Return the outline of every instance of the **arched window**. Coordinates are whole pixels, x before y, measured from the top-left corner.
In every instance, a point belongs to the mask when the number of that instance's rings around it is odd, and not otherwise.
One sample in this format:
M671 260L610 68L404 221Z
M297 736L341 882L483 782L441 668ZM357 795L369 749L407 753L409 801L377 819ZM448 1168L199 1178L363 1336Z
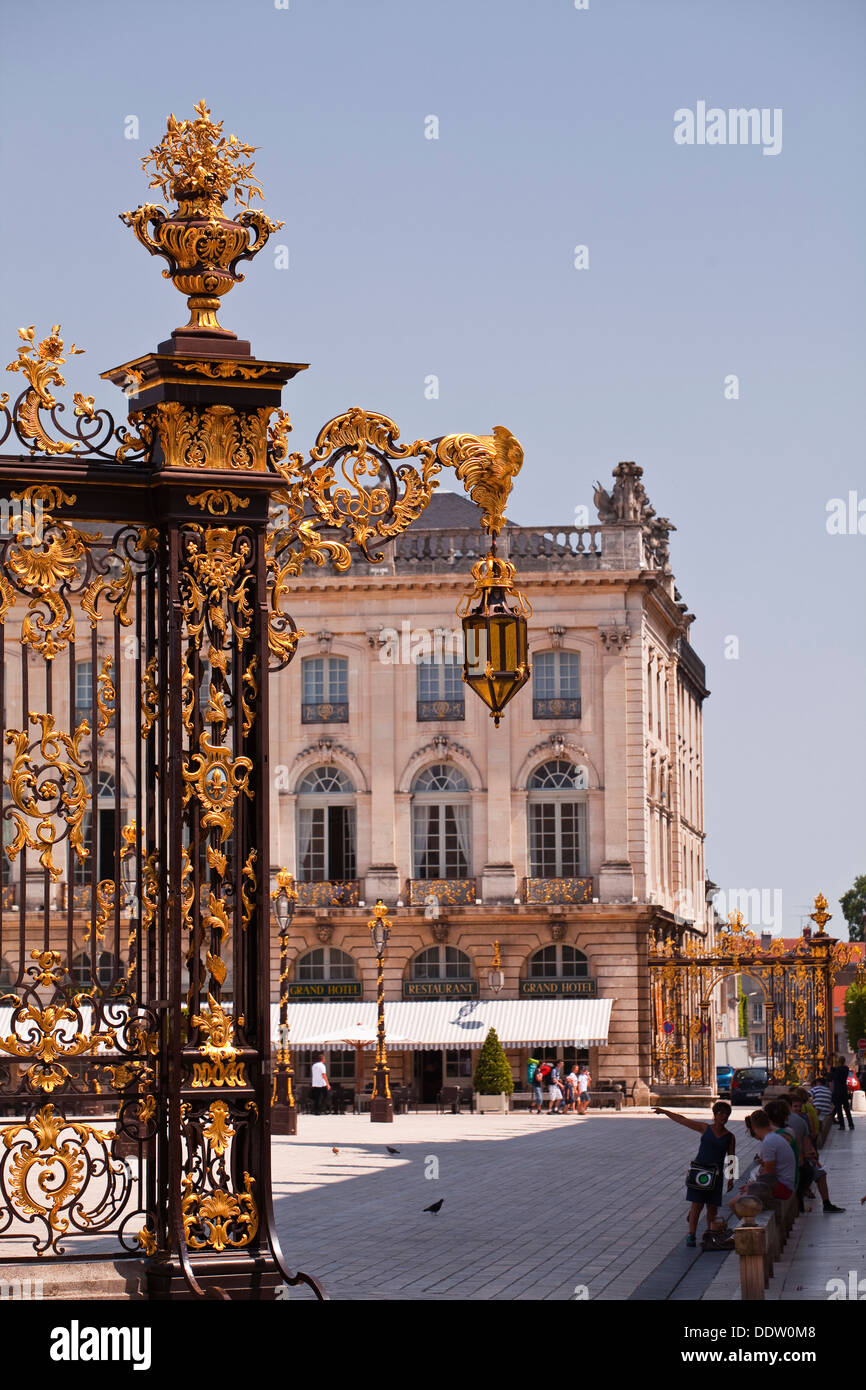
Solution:
M527 979L571 979L588 977L589 965L586 956L574 947L567 945L552 944L538 950L529 958L527 970Z
M416 955L411 964L411 979L419 981L442 980L471 980L471 962L469 956L459 949L449 946L434 946L423 950Z
M81 951L72 958L71 976L74 983L82 987L89 987L93 982L93 976L91 972L91 955L85 951ZM110 985L115 978L116 971L114 955L108 951L102 951L97 954L96 961L96 981L103 987Z
M470 876L471 852L471 809L469 785L462 773L452 764L438 762L420 772L412 784L413 800L412 806L414 879L464 879Z
M564 759L553 759L537 767L530 777L528 802L530 878L560 878L579 877L588 873L587 806L585 794L578 797L574 793L585 793L588 783L586 769Z
M82 823L83 846L88 850L88 856L82 861L73 850L73 883L79 887L90 884L92 874L97 881L115 878L115 832L116 816L115 798L116 784L113 774L101 768L97 776L96 800L97 834L95 847L93 840L93 813L90 809L85 813Z
M580 683L580 660L577 653L565 650L551 650L533 654L532 660L533 676L533 719L558 718L581 718Z
M342 981L355 980L357 976L356 963L352 956L341 950L329 947L312 949L298 959L295 971L295 979L299 981L314 981L335 980Z
M345 657L329 657L307 658L302 661L302 723L348 723L348 661Z
M422 657L417 665L417 702L416 713L418 722L449 719L463 720L465 716L464 685L462 678L462 656L450 649Z
M330 765L314 768L303 777L297 787L298 802L297 823L297 867L299 881L313 882L354 880L356 873L355 824L355 789L348 777L337 767Z

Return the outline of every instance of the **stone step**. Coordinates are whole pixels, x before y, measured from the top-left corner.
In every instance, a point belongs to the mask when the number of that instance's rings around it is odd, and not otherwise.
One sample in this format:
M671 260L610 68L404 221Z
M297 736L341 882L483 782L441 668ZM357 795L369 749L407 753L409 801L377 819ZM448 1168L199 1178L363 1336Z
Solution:
M68 1261L56 1257L37 1263L0 1262L0 1301L21 1299L106 1301L140 1299L144 1297L143 1293L145 1262L137 1259L119 1260L115 1259L79 1261Z

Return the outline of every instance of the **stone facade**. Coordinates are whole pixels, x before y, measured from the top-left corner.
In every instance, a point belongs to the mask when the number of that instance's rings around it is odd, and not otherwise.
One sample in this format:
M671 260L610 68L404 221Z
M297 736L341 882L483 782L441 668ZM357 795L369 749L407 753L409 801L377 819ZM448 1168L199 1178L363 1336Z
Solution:
M633 1083L649 1076L650 1005L646 973L647 932L676 922L699 933L710 930L704 857L702 754L703 665L686 640L692 617L676 591L668 559L669 521L654 516L634 464L619 464L612 491L595 490L600 522L595 526L507 527L498 549L516 564L519 586L534 606L528 629L535 679L514 698L496 730L485 706L465 687L440 687L441 701L429 700L418 668L457 646L461 626L454 615L472 564L486 549L473 504L455 494L437 493L421 519L374 565L356 563L346 575L306 570L295 586L293 616L308 635L272 690L273 864L308 878L323 829L310 833L313 800L301 786L318 769L333 768L354 827L354 866L329 903L327 885L304 885L292 932L292 966L324 942L355 960L364 999L375 997L375 962L367 929L370 908L379 896L388 904L394 928L386 961L386 998L401 998L418 953L440 943L464 952L481 997L489 994L488 972L495 940L501 943L504 997L517 997L532 954L547 945L567 946L581 952L600 995L614 998L609 1044L588 1057L592 1075ZM439 903L429 902L413 837L425 770L443 766L456 772L462 821L455 882L435 885ZM540 792L532 790L533 773L550 762L579 768L580 862L565 844L551 850L539 874ZM397 1080L412 1080L412 1054L391 1058ZM518 1076L528 1053L511 1055ZM553 840L565 826L550 813ZM572 683L563 687L563 653ZM338 678L335 692L321 683Z

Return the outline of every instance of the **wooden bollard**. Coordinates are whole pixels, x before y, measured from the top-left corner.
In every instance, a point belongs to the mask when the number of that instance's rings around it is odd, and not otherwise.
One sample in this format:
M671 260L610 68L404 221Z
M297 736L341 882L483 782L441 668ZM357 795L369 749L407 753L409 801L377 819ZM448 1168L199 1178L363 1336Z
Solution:
M763 1301L765 1284L766 1232L764 1226L751 1226L739 1225L733 1231L735 1250L739 1259L741 1294L742 1301Z

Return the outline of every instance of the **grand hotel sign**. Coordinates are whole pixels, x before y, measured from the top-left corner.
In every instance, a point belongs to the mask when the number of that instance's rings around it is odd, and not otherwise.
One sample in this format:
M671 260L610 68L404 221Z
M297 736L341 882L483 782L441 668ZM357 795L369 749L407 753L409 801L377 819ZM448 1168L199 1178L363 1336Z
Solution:
M582 978L579 979L521 980L518 995L523 998L597 998L597 983L595 979Z
M349 1000L361 998L361 981L301 981L303 982L288 982L288 998L295 1001Z

